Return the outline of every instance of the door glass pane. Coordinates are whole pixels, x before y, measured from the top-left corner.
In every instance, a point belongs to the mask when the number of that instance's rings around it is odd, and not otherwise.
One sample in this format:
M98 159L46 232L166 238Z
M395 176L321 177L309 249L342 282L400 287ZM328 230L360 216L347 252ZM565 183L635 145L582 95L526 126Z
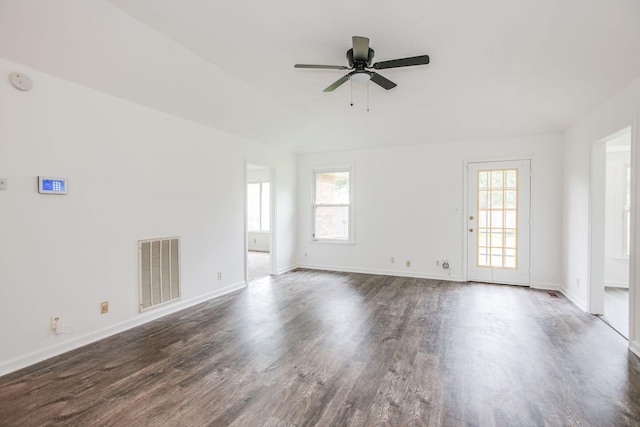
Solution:
M492 191L491 194L491 208L499 209L503 207L503 191Z
M518 198L518 169L513 169L478 171L478 216L477 251L478 255L477 266L482 267L517 269L517 220Z
M502 229L503 225L503 211L499 210L492 210L491 213L491 228L494 229Z
M478 194L479 208L481 209L485 209L489 208L489 192L487 191L479 191Z
M478 214L478 227L489 227L489 217L488 215L489 211L485 210L481 210Z
M478 249L478 260L477 262L479 266L489 266L489 259L487 255L487 250L489 250L485 247L481 247L479 248Z
M489 187L489 177L488 179L489 172L485 172L481 171L478 176L479 189L488 189Z
M504 193L504 204L505 208L515 209L516 208L517 200L517 194L516 190L506 190Z

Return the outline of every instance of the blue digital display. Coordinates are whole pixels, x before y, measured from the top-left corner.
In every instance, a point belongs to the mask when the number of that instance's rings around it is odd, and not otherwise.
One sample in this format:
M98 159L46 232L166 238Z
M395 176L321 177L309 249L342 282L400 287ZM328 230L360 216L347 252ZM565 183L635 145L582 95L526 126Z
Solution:
M42 189L45 191L60 192L64 192L65 190L65 182L62 180L43 179L42 182Z
M67 194L68 189L67 182L67 178L45 177L38 177L39 185L38 191L43 194Z

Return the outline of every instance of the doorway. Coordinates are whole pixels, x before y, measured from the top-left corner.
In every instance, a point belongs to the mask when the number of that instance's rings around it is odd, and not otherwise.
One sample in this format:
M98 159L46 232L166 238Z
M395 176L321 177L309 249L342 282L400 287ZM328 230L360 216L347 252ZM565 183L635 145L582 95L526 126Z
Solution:
M246 172L247 180L246 184L247 204L246 223L247 235L247 281L250 282L272 274L272 238L273 228L272 224L273 218L273 193L272 188L273 174L271 169L267 167L248 163Z
M630 160L631 128L626 128L609 136L593 145L592 150L591 181L591 255L589 297L589 311L600 316L608 324L627 339L629 334L629 267L630 245L630 199L631 171Z
M468 280L473 281L522 285L528 286L530 282L529 273L530 256L529 252L530 232L530 160L516 160L474 163L467 163L467 268Z

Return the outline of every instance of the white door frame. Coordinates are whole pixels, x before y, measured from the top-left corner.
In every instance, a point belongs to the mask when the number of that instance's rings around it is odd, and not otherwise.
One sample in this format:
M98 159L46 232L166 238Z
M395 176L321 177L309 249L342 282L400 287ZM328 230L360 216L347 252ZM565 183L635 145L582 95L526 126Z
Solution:
M635 172L634 153L635 147L634 126L625 126L619 130L611 133L605 137L596 141L591 144L590 159L589 194L589 218L588 225L589 229L588 250L587 295L587 312L596 315L604 315L605 254L605 216L606 194L606 143L622 134L631 131L631 152L630 156L632 177L631 182L631 206L635 209L634 200L635 184L634 180ZM630 299L629 316L631 327L632 321L632 273L632 268L634 248L634 239L632 237L630 247L629 295ZM634 220L635 216L633 208L631 214L631 236L634 236Z
M529 215L530 219L529 224L530 230L529 245L528 249L529 255L529 286L533 285L534 258L532 249L534 241L534 236L532 232L534 223L534 215L535 207L533 202L535 193L535 187L533 178L535 155L523 155L521 156L502 156L468 159L463 161L463 198L462 203L463 207L462 226L462 231L463 240L462 248L463 252L462 256L463 268L462 275L467 282L469 280L468 269L468 223L467 219L469 215L467 203L469 194L468 181L468 164L473 163L501 162L510 161L516 161L529 160L531 170L530 189L530 210Z
M269 238L270 242L270 275L277 274L277 262L276 215L277 211L276 206L276 194L277 190L276 179L276 167L259 162L249 161L245 158L244 175L244 271L244 279L245 283L249 284L248 257L248 193L247 189L248 179L248 165L250 164L267 168L269 171L270 195L270 234Z
M638 194L638 180L640 176L637 171L640 161L640 132L638 128L640 125L640 116L635 116L631 128L631 171L630 228L631 240L630 244L629 289L629 298L630 302L629 311L629 348L640 358L640 292L638 292L638 283L640 283L640 269L637 261L637 257L639 253L636 249L640 247L640 215L635 214L640 211L640 198Z

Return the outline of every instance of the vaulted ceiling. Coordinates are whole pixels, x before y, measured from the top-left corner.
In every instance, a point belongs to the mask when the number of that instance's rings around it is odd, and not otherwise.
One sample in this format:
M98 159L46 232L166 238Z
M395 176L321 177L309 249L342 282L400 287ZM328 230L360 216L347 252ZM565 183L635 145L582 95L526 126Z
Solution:
M601 102L640 77L640 3L636 0L521 0L465 0L343 1L275 0L267 2L192 0L0 0L0 56L101 91L243 137L297 152L306 152L492 138L561 132ZM430 65L379 71L399 86L387 91L373 84L368 85L347 83L330 94L321 91L344 74L344 70L294 70L294 63L346 65L345 53L354 35L369 37L378 61L425 54L431 57Z

